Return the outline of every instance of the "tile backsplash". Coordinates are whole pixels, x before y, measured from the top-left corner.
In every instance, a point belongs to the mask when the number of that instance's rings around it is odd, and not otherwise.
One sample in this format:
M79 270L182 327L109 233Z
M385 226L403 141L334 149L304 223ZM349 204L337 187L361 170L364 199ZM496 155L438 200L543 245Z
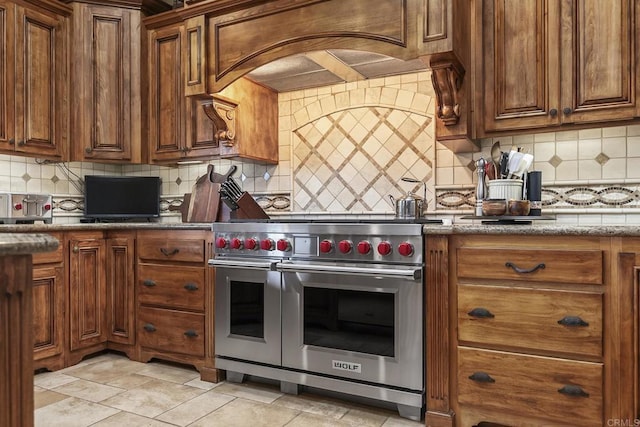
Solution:
M535 155L534 169L542 171L544 212L555 213L557 222L594 224L607 223L640 225L640 125L622 126L482 139L480 152L456 154L434 141L435 99L429 71L279 94L279 164L274 165L238 160L211 160L215 170L224 174L233 162L239 168L234 177L267 211L295 215L394 214L387 195L400 197L408 191L422 192L422 185L403 182L399 179L407 176L426 183L428 208L430 215L459 215L472 213L475 179L475 161L481 157L490 158L491 146L498 140L503 151L518 147ZM207 171L207 163L172 167L145 165L116 165L80 162L52 163L16 156L0 155L0 191L50 193L54 195L54 223L77 222L82 216L82 177L89 174L159 176L162 180L162 221L180 221L179 212L168 212L169 205L180 205L184 193L189 193L197 178Z

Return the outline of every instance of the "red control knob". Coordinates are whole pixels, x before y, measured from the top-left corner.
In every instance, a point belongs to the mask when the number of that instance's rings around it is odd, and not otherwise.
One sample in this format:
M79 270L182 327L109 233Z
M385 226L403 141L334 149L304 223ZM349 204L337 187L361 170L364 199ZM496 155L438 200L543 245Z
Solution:
M220 237L216 239L216 247L219 248L226 248L228 243L226 239L222 237Z
M330 253L333 248L333 243L329 240L322 240L319 245L319 249L321 253Z
M18 203L14 204L14 210L22 210L23 207L21 203Z
M286 239L279 239L277 243L277 247L278 251L288 251L291 249L291 245L289 241Z
M379 254L384 256L389 255L392 251L392 247L390 243L385 241L378 243L377 249Z
M270 251L274 249L274 241L271 239L264 239L262 240L261 241L260 246L262 250L266 250Z
M349 253L352 249L352 242L347 240L341 240L338 245L340 252L345 254Z
M357 249L360 254L364 255L368 254L371 250L371 246L370 242L366 241L360 241L357 246Z
M237 238L232 238L234 239L231 239L230 245L232 249L242 249L243 245L243 243L241 239Z
M398 251L401 255L406 257L410 256L414 253L414 249L412 244L408 242L402 242L404 243L400 243L398 247Z
M51 210L51 205L49 204L45 204L43 207L44 211L48 211Z
M257 249L257 242L255 239L251 238L247 239L246 239L244 243L245 248L249 250L253 250Z

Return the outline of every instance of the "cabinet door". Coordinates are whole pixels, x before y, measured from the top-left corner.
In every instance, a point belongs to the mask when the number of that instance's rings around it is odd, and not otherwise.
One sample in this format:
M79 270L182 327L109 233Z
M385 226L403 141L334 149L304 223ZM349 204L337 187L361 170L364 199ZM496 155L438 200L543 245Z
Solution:
M104 239L89 239L70 239L69 244L70 254L69 258L70 316L70 350L77 350L101 343L106 342L105 320L106 314L105 243Z
M64 267L47 267L45 268L34 268L33 275L33 302L34 344L34 361L61 354L63 350L64 312Z
M483 94L484 104L483 121L485 131L532 128L560 124L559 106L560 84L559 58L560 54L560 10L558 1L532 0L495 0L483 2Z
M7 151L13 151L15 142L14 133L15 128L14 121L14 110L13 106L14 94L11 89L13 86L15 69L13 60L14 54L13 35L13 5L4 3L0 7L0 46L4 46L0 53L0 150Z
M184 93L184 79L181 64L184 27L174 26L152 31L149 38L149 145L151 161L156 162L179 160L185 153L184 136L185 138L184 123L185 98Z
M133 238L119 237L107 239L106 243L107 249L107 270L106 274L107 280L107 331L108 341L134 345L135 316L134 307L135 276L134 271L134 242Z
M602 2L583 0L562 0L563 25L562 30L562 101L561 110L563 122L600 122L614 120L632 119L636 114L637 108L636 93L638 84L637 59L637 38L634 24L638 6L637 0L608 0L604 8Z
M67 29L66 18L53 16L23 7L17 7L15 25L16 60L15 87L16 152L55 158L63 156L63 137L66 126L64 122L67 116L65 112L66 104L66 33Z
M140 153L133 158L132 146L140 152L140 129L138 124L140 120L140 59L139 54L140 35L136 31L140 26L140 11L88 5L77 2L74 6L74 39L82 44L72 51L73 61L74 90L72 94L74 99L73 108L74 123L73 158L80 161L107 160L140 160Z

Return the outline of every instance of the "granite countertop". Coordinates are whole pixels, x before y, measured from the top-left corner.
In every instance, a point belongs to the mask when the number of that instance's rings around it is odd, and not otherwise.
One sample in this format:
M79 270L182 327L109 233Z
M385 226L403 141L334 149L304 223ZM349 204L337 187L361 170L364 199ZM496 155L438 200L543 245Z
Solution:
M58 240L51 236L46 234L34 233L0 233L0 256L21 255L42 252L50 252L56 250L59 244Z
M41 223L31 224L0 224L0 233L11 232L23 232L34 233L62 231L89 230L128 230L151 229L165 229L169 230L178 229L183 229L187 230L192 229L207 230L211 230L211 223L183 223L179 222L173 223L161 223L143 222L139 223L131 222L115 222L111 223L83 223L61 224L45 224Z
M423 227L424 233L428 235L467 234L489 234L498 235L502 234L517 235L562 235L585 236L640 236L640 226L626 225L609 226L599 225L576 225L547 223L517 224L490 224L475 223L469 224L438 225L428 224Z

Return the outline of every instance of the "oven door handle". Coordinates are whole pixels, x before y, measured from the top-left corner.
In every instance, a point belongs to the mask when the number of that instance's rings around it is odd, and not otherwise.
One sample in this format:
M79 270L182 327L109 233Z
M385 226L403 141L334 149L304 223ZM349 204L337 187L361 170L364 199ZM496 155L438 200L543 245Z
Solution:
M258 270L264 270L273 271L275 266L275 261L271 261L257 260L253 261L249 260L240 260L218 259L215 258L208 261L208 265L214 267L221 267L238 268Z
M421 278L422 269L419 267L413 267L401 269L383 268L371 268L347 266L342 266L315 264L287 263L278 262L275 266L277 271L286 272L301 272L327 274L337 274L363 276L393 278L407 278L417 280Z

